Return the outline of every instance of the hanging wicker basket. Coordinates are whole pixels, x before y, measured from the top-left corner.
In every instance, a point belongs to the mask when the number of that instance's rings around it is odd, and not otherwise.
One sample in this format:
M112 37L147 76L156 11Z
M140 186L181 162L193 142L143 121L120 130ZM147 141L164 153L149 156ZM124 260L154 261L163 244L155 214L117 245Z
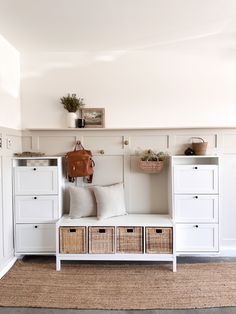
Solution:
M146 161L140 160L138 165L140 170L143 172L151 174L158 173L160 173L162 170L164 166L164 162L162 161Z

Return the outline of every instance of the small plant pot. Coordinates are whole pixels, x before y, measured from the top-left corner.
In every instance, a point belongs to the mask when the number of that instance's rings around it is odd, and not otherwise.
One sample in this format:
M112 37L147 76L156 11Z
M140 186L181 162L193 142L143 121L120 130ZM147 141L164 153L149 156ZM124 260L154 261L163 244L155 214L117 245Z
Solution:
M202 138L198 137L193 137L192 140L195 139L197 139L201 141L202 142L192 142L192 147L195 153L195 155L205 155L206 153L207 148L208 144L208 142L205 142Z

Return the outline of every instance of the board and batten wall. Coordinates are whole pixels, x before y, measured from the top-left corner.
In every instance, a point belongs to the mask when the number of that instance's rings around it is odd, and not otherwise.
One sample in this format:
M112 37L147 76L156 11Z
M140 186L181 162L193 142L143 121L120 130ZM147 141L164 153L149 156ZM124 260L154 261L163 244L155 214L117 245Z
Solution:
M14 153L22 150L21 139L21 131L16 129L6 128L0 127L0 140L1 144L0 149L0 279L2 274L1 272L8 264L13 259L14 255L14 243L13 239L14 235L13 222L13 210L12 187L12 157Z
M20 53L0 34L0 277L4 274L4 270L8 263L13 260L14 255L13 236L13 219L12 196L12 156L14 152L21 151L21 116L20 93Z
M137 170L137 160L136 151L140 149L146 149L150 148L167 152L171 155L182 154L191 142L191 137L196 136L202 136L208 143L207 155L217 155L221 156L220 170L220 202L221 212L220 216L221 224L220 236L221 250L223 255L236 254L236 201L235 197L236 191L236 129L219 128L165 129L127 129L50 129L39 129L23 131L23 150L31 150L43 152L50 155L63 155L68 151L72 150L76 141L79 139L86 148L92 150L96 164L93 184L100 184L104 185L124 181L125 185L128 212L132 213L168 213L168 188L167 169L157 175L149 175L141 173ZM123 144L125 140L128 140L128 145ZM66 201L65 206L67 211L68 204Z

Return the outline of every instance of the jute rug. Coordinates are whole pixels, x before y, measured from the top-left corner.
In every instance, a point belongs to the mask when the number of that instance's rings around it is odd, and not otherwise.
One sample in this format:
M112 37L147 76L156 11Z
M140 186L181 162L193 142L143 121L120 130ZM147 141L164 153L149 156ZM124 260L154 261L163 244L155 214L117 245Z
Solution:
M216 263L181 264L177 268L177 273L173 273L168 264L101 264L64 263L60 272L55 272L55 263L51 261L47 263L23 260L17 262L7 275L0 282L0 306L11 307L35 307L81 309L181 309L236 306L236 263L232 262Z

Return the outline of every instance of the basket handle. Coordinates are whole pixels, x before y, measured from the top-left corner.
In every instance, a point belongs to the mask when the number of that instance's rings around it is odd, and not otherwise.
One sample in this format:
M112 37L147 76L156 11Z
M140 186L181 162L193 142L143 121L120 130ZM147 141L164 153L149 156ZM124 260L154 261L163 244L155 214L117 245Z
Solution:
M100 232L98 233L106 233L106 229L101 229L101 227L98 231Z
M191 137L192 143L193 141L193 139L197 139L202 141L203 144L205 142L203 138L199 137Z

